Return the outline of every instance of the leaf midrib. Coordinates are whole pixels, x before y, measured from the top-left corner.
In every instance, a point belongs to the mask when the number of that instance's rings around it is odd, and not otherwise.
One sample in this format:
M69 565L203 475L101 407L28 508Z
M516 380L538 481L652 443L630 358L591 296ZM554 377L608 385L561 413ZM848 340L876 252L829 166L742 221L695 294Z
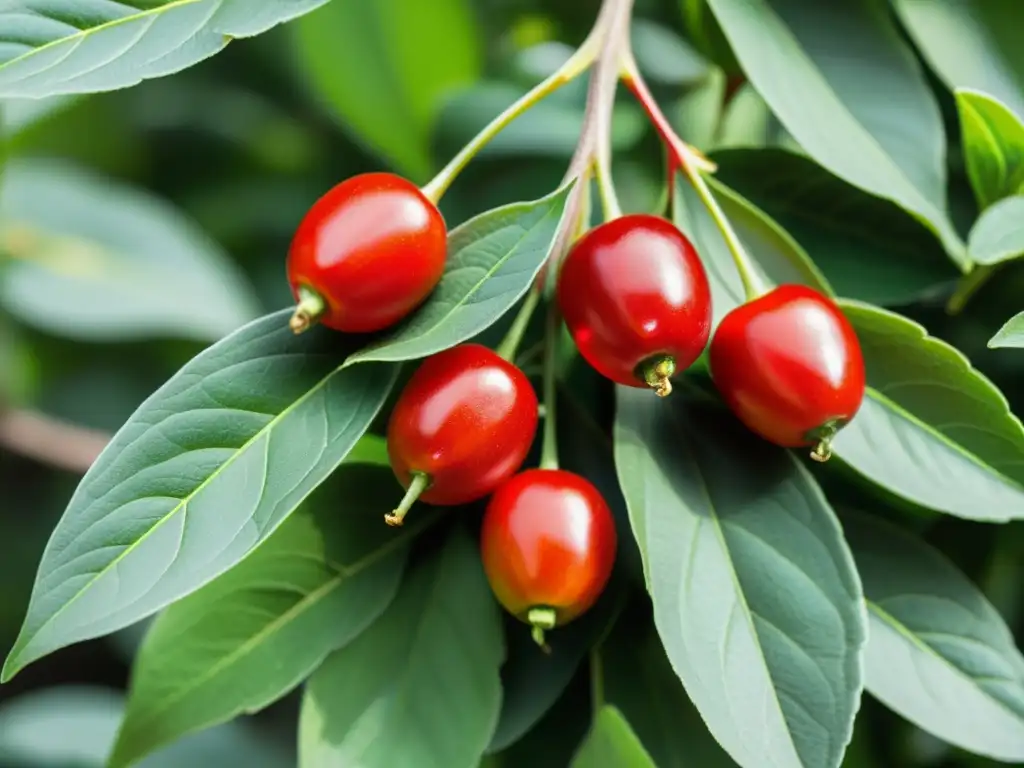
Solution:
M91 27L32 48L24 53L0 65L0 73L9 68L46 50L74 41L81 41L93 34L150 16L156 16L177 8L199 3L205 0L172 0L164 5L130 14L126 16Z
M918 650L923 652L940 661L942 665L953 671L957 677L968 682L972 688L981 693L984 697L1017 720L1024 720L1020 714L1012 710L1002 701L994 697L987 691L976 683L975 679L963 671L926 642L920 638L904 624L872 600L865 598L865 602L869 610L877 615L879 619Z
M146 717L139 720L140 724L148 723L184 698L190 695L262 644L265 639L276 633L293 619L314 607L342 585L382 560L407 543L410 537L417 535L435 522L436 518L412 527L391 539L382 546L349 565L327 560L326 564L337 573L323 584L305 595L289 609L263 627L256 633L211 667L190 685L164 700L159 707L151 709ZM243 712L247 708L235 706L228 714L233 715Z
M32 633L24 642L17 645L18 655L37 637L42 630L54 622L69 606L73 604L99 580L152 535L163 525L173 518L209 485L214 481L258 440L266 433L271 432L279 422L325 386L327 382L342 370L339 365L320 380L305 393L272 419L241 446L207 478L200 483L193 491L180 499L178 503L137 539L99 571ZM9 679L5 666L3 681ZM17 656L11 655L8 662ZM25 665L19 665L16 669L21 669ZM264 498L261 491L260 502Z

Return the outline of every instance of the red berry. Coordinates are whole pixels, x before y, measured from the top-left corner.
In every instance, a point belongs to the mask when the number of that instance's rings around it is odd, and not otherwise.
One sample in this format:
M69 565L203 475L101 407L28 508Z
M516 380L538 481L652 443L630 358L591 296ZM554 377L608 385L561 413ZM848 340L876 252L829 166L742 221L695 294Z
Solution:
M289 251L287 267L288 278L299 304L291 326L299 333L316 320L338 331L365 333L379 330L398 322L420 304L434 288L442 275L446 257L446 224L436 206L412 182L390 173L368 173L349 178L331 189L313 205L300 224Z
M856 332L834 302L808 287L786 284L731 311L720 324L711 343L709 363L713 380L726 403L747 427L769 441L784 447L816 446L812 456L821 461L829 459L831 437L857 414L865 392L865 367Z
M404 514L415 498L437 505L457 505L483 498L518 470L532 446L538 423L538 400L531 384L523 372L488 348L475 344L462 344L427 359L414 373L396 403L388 424L387 443L392 468L401 484L410 490L402 506L387 518L390 524L401 524Z
M559 279L557 294L561 312L582 356L602 375L620 384L636 387L651 386L662 397L671 391L670 376L689 367L699 357L707 343L712 323L711 294L707 276L692 244L674 225L662 218L649 215L629 215L614 219L589 231L574 246L565 259Z
M533 626L535 639L543 646L543 631L568 623L591 607L604 589L613 569L617 543L615 524L608 506L596 488L583 477L564 470L531 469L520 473L498 488L490 500L484 516L481 537L482 558L487 577L498 600L510 613Z

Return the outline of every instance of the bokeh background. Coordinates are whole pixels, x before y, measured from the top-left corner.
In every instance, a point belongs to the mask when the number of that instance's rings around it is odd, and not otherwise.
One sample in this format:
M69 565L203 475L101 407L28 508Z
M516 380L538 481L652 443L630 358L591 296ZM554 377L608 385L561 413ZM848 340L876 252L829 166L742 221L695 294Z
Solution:
M0 176L0 651L9 648L21 623L42 549L92 453L152 391L205 346L248 320L290 303L283 264L291 234L307 207L334 183L357 172L390 168L422 184L496 113L560 64L583 38L597 11L597 0L335 0L309 16L253 40L235 41L223 53L187 71L119 92L81 97L1 102L3 166ZM638 0L634 44L640 64L682 136L720 161L722 178L778 218L808 250L840 294L897 308L964 350L1020 408L1024 405L1024 354L984 350L985 340L1024 303L1024 269L1008 266L954 322L942 309L955 274L932 235L900 209L853 189L807 160L740 73L699 3ZM144 627L136 627L47 656L0 688L0 767L100 766L117 728L132 657ZM584 79L547 100L505 132L459 179L441 206L450 226L501 203L540 197L558 185L576 142L586 86ZM145 768L293 766L297 698L293 695L264 712L200 734L145 760ZM1020 529L939 522L927 534L983 587L1014 628L1021 628ZM867 697L848 767L989 766L983 759L962 756L890 715ZM623 94L614 116L615 178L626 211L654 210L662 196L662 151L638 109ZM957 122L949 91L934 82L950 138L950 204L957 222L966 227L976 216L956 142ZM690 712L677 721L692 737L693 751L667 766L730 766ZM577 744L579 724L546 723L547 748L523 765L566 765L557 743Z

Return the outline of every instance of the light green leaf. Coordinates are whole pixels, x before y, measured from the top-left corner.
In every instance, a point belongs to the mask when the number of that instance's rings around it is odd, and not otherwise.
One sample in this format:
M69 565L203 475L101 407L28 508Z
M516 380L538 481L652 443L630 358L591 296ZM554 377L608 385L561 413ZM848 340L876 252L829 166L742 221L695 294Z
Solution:
M691 145L705 152L709 151L713 148L719 128L726 85L726 77L720 69L716 67L711 69L708 77L702 84L687 91L671 107L668 114L671 121L678 134Z
M342 468L266 541L236 567L167 609L151 627L135 661L128 708L110 766L127 766L154 749L189 733L268 706L304 680L330 652L352 640L382 613L397 592L410 539L423 528L418 524L396 533L380 522L402 497L390 468L353 465Z
M571 763L570 768L658 768L620 711L612 705L605 705L600 710L595 719L590 733Z
M481 214L452 231L448 240L448 258L441 281L424 306L393 334L352 356L346 364L373 361L402 361L422 358L456 345L484 331L498 320L526 294L549 255L571 185L567 186L535 202L513 204Z
M955 348L929 335L922 326L897 314L857 302L843 301L840 305L856 329L865 358L869 388L860 412L834 441L835 455L866 479L907 500L944 513L981 521L1003 521L1024 517L1024 426L1011 412L1005 396Z
M839 295L879 304L898 304L915 300L934 287L955 280L959 274L932 233L900 207L851 186L806 157L783 150L751 150L715 151L713 158L719 167L717 178L732 187L784 227L805 248Z
M871 693L908 720L945 741L977 754L1015 763L1024 761L1024 658L1015 646L1010 630L982 592L937 551L925 543L887 523L860 514L844 516L844 527L862 576L869 611L870 637L865 657L866 685Z
M257 303L247 281L220 247L171 206L142 192L58 161L30 160L9 163L0 179L0 249L13 259L0 276L0 302L24 323L76 339L107 340L164 335L215 341L258 315Z
M650 81L671 86L686 87L698 84L709 75L711 66L707 59L669 27L644 18L635 18L630 28L631 45L640 69Z
M967 172L980 208L984 210L1002 198L1024 192L1024 126L1019 117L993 97L982 93L959 89L955 92L961 123Z
M809 155L835 174L867 192L894 201L918 217L938 234L951 258L960 266L966 266L963 244L948 219L945 201L945 140L939 108L910 49L901 40L883 3L873 0L808 4L799 0L707 0L748 77L782 123ZM850 67L849 61L871 60L872 67Z
M1024 49L1019 45L1020 9L1018 0L957 0L950 2L936 2L932 0L895 0L894 5L907 30L929 64L951 89L962 88L976 89L993 95L1020 115L1024 115Z
M1003 326L992 338L988 343L988 348L1001 348L1005 347L1024 348L1024 311L1009 319Z
M394 383L397 367L377 364L341 370L339 366L358 340L318 328L297 338L287 327L288 309L249 324L197 356L138 408L84 477L45 549L23 628L2 670L5 682L30 662L65 646L124 628L194 591L235 565L279 526L294 508L341 463L375 418Z
M476 546L463 531L457 528L445 547L431 559L409 573L395 601L369 629L345 647L331 655L310 680L304 696L299 727L299 767L322 768L357 764L362 768L390 768L413 765L424 768L476 768L493 733L501 705L500 665L504 654L500 615L485 578Z
M666 403L632 388L618 387L618 410L614 431L617 469L640 547L647 561L656 627L676 672L718 742L743 768L836 768L851 735L862 687L861 659L866 619L859 580L836 517L809 472L787 452L763 442L741 427L724 409L701 403L679 391Z
M476 81L482 69L482 53L472 9L466 0L375 0L371 2L333 2L296 23L297 56L311 84L355 137L387 159L398 170L418 181L426 181L433 168L429 141L436 117L448 92Z
M806 284L828 295L832 293L830 286L798 243L770 217L737 193L717 180L709 179L709 185L739 238L766 277L774 282ZM678 181L674 200L673 220L696 244L711 282L714 319L715 326L727 312L742 302L743 291L739 276L722 235L694 189L686 182Z
M0 706L0 764L15 768L105 768L124 709L123 697L119 691L99 687L75 685L51 687L18 696ZM243 765L247 768L285 768L289 765L287 757L274 743L264 738L249 725L236 721L191 736L142 760L137 768L179 768L184 765L211 766Z
M969 236L969 253L975 262L982 265L991 265L1017 258L1024 255L1024 196L1016 195L999 201L983 213L973 227Z
M147 79L175 73L220 52L232 39L254 36L322 5L326 0L182 0L135 0L129 3L104 0L15 0L0 5L0 97L16 96L39 97L57 94L107 91L128 87Z

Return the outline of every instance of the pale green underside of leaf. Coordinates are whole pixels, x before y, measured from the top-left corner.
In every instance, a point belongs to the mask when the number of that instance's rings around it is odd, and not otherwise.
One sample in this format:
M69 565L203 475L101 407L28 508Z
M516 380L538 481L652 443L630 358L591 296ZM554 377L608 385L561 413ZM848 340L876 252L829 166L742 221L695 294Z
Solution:
M0 183L0 249L13 257L0 282L0 302L24 323L68 337L102 341L161 335L215 341L258 316L258 304L247 281L220 247L169 205L143 192L59 161L34 159L16 161L5 166Z
M382 525L382 519L402 496L389 467L351 465L340 468L305 504L243 562L198 591L169 607L152 626L135 660L128 709L111 765L128 765L149 752L184 735L265 707L298 685L334 650L358 635L387 608L399 587L408 543L432 516L421 518L397 532Z
M416 181L427 181L433 166L431 147L432 132L441 105L452 90L476 81L480 76L483 59L474 11L467 0L373 0L369 2L343 2L332 2L295 24L298 59L312 86L354 136Z
M866 684L871 693L913 723L948 742L975 753L1013 762L1024 761L1024 661L1005 623L981 592L941 554L912 536L888 524L859 514L844 517L844 526L863 579L871 623L870 639L866 651Z
M479 215L452 231L448 239L448 260L441 282L421 309L392 336L353 355L345 365L370 361L401 361L422 358L456 345L485 330L504 315L529 289L548 256L571 188L570 184L551 194L534 202L512 204Z
M988 343L989 348L1001 348L1005 347L1024 348L1024 311L1009 319Z
M1019 116L991 95L958 88L956 98L962 128L966 169L980 209L984 210L1003 198L1024 192L1024 127Z
M1020 5L1017 0L956 0L952 2L936 2L932 0L896 0L893 4L905 27L929 64L951 89L968 88L980 90L992 95L1007 105L1019 115L1024 115L1024 52L1019 41Z
M743 768L826 768L839 765L858 709L862 682L860 655L865 639L865 615L859 580L834 513L807 471L787 453L754 438L717 407L685 401L685 393L676 393L668 404L642 391L618 386L618 413L615 429L616 466L638 542L647 562L657 628L674 668L719 743Z
M1024 517L1024 429L1001 392L956 349L929 335L922 326L896 314L858 302L844 301L840 304L858 332L871 386L860 412L834 442L836 456L871 481L911 501L945 513L976 520L1002 521Z
M975 262L982 265L992 265L1017 258L1024 255L1024 196L1018 195L1000 200L983 212L969 234L969 253Z
M604 705L596 715L590 732L571 763L570 768L657 768L650 756L620 711L612 705Z
M146 79L175 73L221 51L232 38L252 36L322 5L326 0L109 0L15 0L0 7L0 97L19 96L39 97L57 94L106 91L132 86Z
M287 310L256 320L199 355L138 408L83 479L44 552L25 623L3 669L6 680L31 661L66 645L112 632L137 621L192 592L234 565L270 534L345 457L366 430L387 397L398 369L378 363L340 371L340 365L353 342L319 328L296 338L287 327Z
M962 266L966 264L963 244L949 221L945 207L944 136L939 108L909 48L901 41L882 4L871 0L837 3L806 3L795 0L708 0L710 6L751 82L803 149L825 167L863 190L894 201L914 214L938 234L951 258ZM873 62L870 68L848 66L852 60Z
M456 530L442 551L408 574L394 602L367 631L328 658L310 680L305 692L299 724L299 768L328 768L357 764L362 768L391 768L414 765L418 768L477 768L497 722L502 699L499 670L504 654L500 615L485 578L475 543L462 530Z

